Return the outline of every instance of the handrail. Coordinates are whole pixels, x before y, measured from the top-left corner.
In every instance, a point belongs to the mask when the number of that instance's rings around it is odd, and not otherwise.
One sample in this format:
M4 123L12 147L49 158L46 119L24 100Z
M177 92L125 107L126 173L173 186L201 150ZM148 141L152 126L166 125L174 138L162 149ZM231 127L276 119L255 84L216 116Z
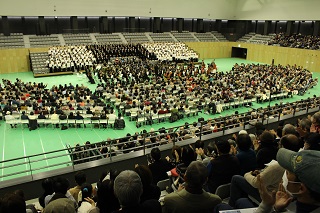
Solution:
M32 170L35 171L48 168L61 165L64 164L66 164L71 162L73 161L66 161L66 162L55 164L53 164L49 166L45 166L34 169Z
M0 165L2 163L4 163L17 160L24 159L30 157L36 157L42 155L52 154L52 153L64 151L69 149L66 148L64 149L62 149L48 152L42 153L31 155L26 156L17 158L7 159L9 160L0 161Z
M6 166L0 167L2 169L13 167L18 166L25 164L29 164L29 162L24 162L22 163L18 163Z
M50 157L46 158L48 157L36 160L33 160L29 162L31 163L40 162L40 161L52 159L65 156L69 156L71 154L60 154L62 155L58 155Z
M0 176L2 178L12 176L19 174L30 172L30 170L24 170L22 171L16 172L4 175Z

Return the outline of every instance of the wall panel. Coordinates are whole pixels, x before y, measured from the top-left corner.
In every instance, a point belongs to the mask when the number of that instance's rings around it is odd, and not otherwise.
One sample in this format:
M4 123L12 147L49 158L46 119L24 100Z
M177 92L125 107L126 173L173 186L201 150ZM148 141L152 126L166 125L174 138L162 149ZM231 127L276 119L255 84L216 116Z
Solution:
M88 26L90 27L89 32L95 33L99 32L100 28L99 27L99 17L87 17Z
M47 34L56 34L58 33L58 29L57 18L53 17L44 17L46 26L46 30Z
M8 23L10 31L10 33L23 33L27 34L28 32L26 31L25 33L25 29L27 29L27 27L25 26L23 26L22 21L22 17L8 17ZM35 26L30 25L30 29L31 28ZM28 21L27 24L29 24ZM2 32L1 30L0 32Z
M272 59L276 60L275 61L275 65L276 64L288 65L286 64L295 65L302 66L314 72L320 72L319 64L320 58L320 52L315 50L310 50L290 48L284 47L272 46L260 45L256 44L240 43L232 42L232 46L236 47L240 44L240 46L248 49L247 59L249 60L266 63L271 64Z
M28 49L22 48L20 49L4 49L0 50L0 73L9 73L24 72L28 71L30 66L29 61L29 54Z
M36 17L25 17L24 30L23 34L32 34L30 35L38 34L38 16L34 16ZM10 24L10 28L12 27Z

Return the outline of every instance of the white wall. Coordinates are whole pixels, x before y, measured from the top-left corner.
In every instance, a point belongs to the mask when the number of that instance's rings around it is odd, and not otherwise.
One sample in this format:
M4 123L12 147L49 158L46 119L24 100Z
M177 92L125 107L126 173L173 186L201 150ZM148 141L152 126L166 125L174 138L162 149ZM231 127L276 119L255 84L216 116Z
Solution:
M233 19L235 5L237 0L166 0L0 0L0 15L3 16L112 16L161 17L201 18L208 19Z
M165 17L198 18L211 19L248 20L320 20L320 0L198 0L108 0L0 0L0 16L106 16Z
M237 0L235 11L235 19L240 20L320 20L320 11L319 13L320 5L320 0Z

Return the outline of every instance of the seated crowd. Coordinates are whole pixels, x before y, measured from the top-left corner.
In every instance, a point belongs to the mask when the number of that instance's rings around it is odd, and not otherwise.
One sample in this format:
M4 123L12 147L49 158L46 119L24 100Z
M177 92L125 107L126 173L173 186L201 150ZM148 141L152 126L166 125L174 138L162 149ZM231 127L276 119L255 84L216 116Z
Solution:
M312 79L312 73L300 67L292 66L284 66L256 65L252 64L244 65L235 64L232 70L226 73L220 72L215 72L204 66L200 67L196 66L191 62L187 65L179 65L174 63L162 62L154 64L150 64L137 58L127 58L116 64L110 64L98 71L97 75L101 82L96 89L101 96L105 96L107 100L113 99L117 106L123 110L122 115L130 115L133 109L138 113L137 117L153 117L160 113L163 114L174 111L190 113L190 109L201 109L205 108L205 112L212 113L221 112L226 104L238 101L243 102L257 98L258 101L269 101L270 95L274 96L283 94L282 97L286 97L297 94L304 94L305 91L317 84L318 79Z
M14 82L4 79L3 80L3 86L0 87L0 97L2 108L1 110L3 115L18 115L18 119L26 119L32 114L36 116L36 119L45 119L60 120L67 119L82 120L86 117L91 117L98 116L102 118L106 118L106 116L116 118L114 106L107 104L98 96L96 92L93 92L83 85L71 85L73 84L54 86L49 90L46 85L28 82L25 83L18 79ZM11 119L14 116L10 116Z
M120 45L99 45L60 47L55 47L49 50L50 54L58 58L63 58L74 53L85 51L84 55L75 58L87 57L93 58L94 68L86 69L90 82L94 82L93 75L101 80L95 91L91 91L83 86L64 85L54 86L49 90L43 85L29 83L5 81L1 91L2 102L6 105L23 102L28 107L32 107L36 114L41 111L47 112L49 107L51 112L72 109L86 109L95 107L104 108L103 114L107 114L105 107L107 103L111 103L108 109L112 108L114 103L121 110L120 114L130 116L133 110L135 115L130 117L134 120L141 116L148 120L160 114L179 112L186 114L205 108L206 113L219 113L230 103L234 102L243 103L246 99L248 105L255 97L259 101L268 101L272 95L282 94L281 98L296 94L303 94L308 89L317 84L318 79L313 79L311 72L299 66L278 66L255 64L236 64L229 72L218 72L215 66L206 66L203 61L200 67L191 61L182 65L176 62L145 60L148 45L156 51L161 50L173 56L184 54L189 54L187 47L181 43L176 43L172 46L166 43L154 43L156 44ZM26 94L31 96L25 98Z
M158 147L153 147L151 151L151 157L145 165L132 165L132 170L119 171L112 169L102 173L96 184L88 184L85 172L81 170L75 174L75 182L74 187L70 187L70 181L62 177L44 179L42 183L43 194L39 196L39 208L43 208L43 212L64 212L68 213L83 212L97 213L102 212L148 212L152 213L215 212L222 210L237 208L258 208L256 212L288 212L318 212L320 208L320 181L318 177L320 166L319 162L320 156L320 111L313 115L298 120L298 125L279 123L277 130L268 130L260 123L255 124L255 132L250 134L243 130L226 140L211 141L205 146L203 141L199 140L192 144L181 147L177 145L173 146L171 157L162 158ZM34 205L26 205L22 190L17 190L6 194L0 200L0 211L4 213L11 212L37 212ZM223 184L230 184L230 196L228 202L223 202L216 189ZM162 180L167 182L167 194L161 197L159 185Z
M211 66L207 67L202 63L201 67L190 62L186 65L181 65L175 62L157 62L153 63L134 57L126 57L119 60L113 64L109 64L105 67L95 71L101 82L97 86L95 92L82 85L60 85L49 88L41 83L23 82L17 78L15 82L3 79L3 85L0 85L0 99L3 106L3 114L23 111L32 112L37 116L43 114L61 114L62 112L72 119L76 113L84 111L91 116L94 111L97 116L108 117L113 116L116 111L115 106L120 109L118 114L131 116L133 108L137 114L133 117L135 121L137 117L146 117L147 120L160 114L173 113L177 112L187 114L204 108L206 113L213 113L220 112L231 103L238 101L238 105L256 98L261 101L268 101L270 94L280 94L284 97L305 91L317 84L318 79L313 79L310 71L297 66L275 66L255 64L235 64L231 71L225 72L216 72Z
M320 49L320 36L306 35L299 34L287 35L283 32L276 35L275 36L272 40L268 42L268 45L279 45L283 47L299 48L303 49L307 49L316 50Z
M237 112L233 115L211 119L211 118L206 121L199 117L198 122L194 122L190 124L186 122L185 125L181 126L176 130L172 128L166 129L163 127L157 130L157 131L152 127L149 132L146 130L132 134L128 132L125 137L113 139L109 138L105 141L93 144L87 141L84 145L77 144L75 147L68 146L70 154L75 164L86 162L93 160L119 155L141 150L143 149L166 144L174 144L187 139L198 137L200 134L205 135L213 133L223 132L227 135L227 130L232 130L236 128L244 129L247 125L252 126L260 122L266 123L270 119L280 119L284 116L294 116L294 114L307 109L311 109L320 105L320 99L316 97L311 99L303 100L292 103L283 104L265 108L261 108L240 114Z

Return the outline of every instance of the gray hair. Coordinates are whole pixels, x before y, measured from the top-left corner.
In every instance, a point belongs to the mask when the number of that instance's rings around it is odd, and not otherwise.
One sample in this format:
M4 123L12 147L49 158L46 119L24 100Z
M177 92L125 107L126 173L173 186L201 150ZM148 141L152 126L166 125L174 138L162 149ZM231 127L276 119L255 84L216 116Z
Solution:
M289 134L294 134L295 136L296 132L295 127L291 124L286 124L283 128L282 133L283 131L283 136Z
M122 207L129 206L134 206L139 204L140 202L140 197L142 194L143 188L141 180L139 176L136 172L129 170L125 170L120 173L116 178L114 184L114 192L119 201L119 202Z
M320 124L320 112L317 112L312 116L311 121L314 123Z
M309 118L305 118L301 120L299 125L302 129L308 131L306 132L310 132L310 129L312 124L311 120L307 119Z

